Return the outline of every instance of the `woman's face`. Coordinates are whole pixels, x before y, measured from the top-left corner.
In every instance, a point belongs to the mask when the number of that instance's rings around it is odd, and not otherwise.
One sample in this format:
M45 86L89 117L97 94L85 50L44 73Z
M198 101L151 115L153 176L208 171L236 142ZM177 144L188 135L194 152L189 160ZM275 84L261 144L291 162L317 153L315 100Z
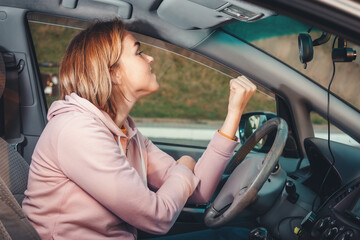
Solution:
M158 90L159 86L156 79L156 75L151 72L151 64L154 60L153 57L147 55L141 52L140 43L127 31L122 42L122 50L119 62L119 66L115 75L115 80L120 88L125 97L130 100L137 100L142 97Z

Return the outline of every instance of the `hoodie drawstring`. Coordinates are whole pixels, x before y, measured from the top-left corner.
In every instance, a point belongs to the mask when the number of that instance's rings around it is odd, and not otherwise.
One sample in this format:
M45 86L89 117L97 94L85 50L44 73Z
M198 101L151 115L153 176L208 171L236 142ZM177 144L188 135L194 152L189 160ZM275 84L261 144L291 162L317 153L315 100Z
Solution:
M124 151L121 143L120 136L118 136L118 143L121 153L121 154L126 156L125 152Z
M137 143L139 148L141 160L142 171L143 175L143 179L146 186L147 186L147 179L145 166L145 162L143 157L141 145L140 143L138 134L136 134L137 138Z

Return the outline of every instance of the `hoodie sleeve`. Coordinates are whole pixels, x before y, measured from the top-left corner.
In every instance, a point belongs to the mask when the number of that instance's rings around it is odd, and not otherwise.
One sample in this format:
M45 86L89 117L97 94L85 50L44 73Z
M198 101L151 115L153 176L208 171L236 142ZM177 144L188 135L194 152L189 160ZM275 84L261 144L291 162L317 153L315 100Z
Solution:
M200 180L197 187L189 200L190 203L205 203L209 201L216 188L216 187L229 160L233 154L235 148L238 144L238 141L234 141L227 138L216 132L209 144L206 150L196 163L194 171L195 176ZM144 140L148 154L147 170L148 174L148 182L151 187L158 188L164 183L166 178L172 167L177 166L173 158L159 149L149 140L145 137L141 136Z
M135 169L130 166L124 155L121 155L120 151L110 131L96 119L86 116L77 116L70 121L61 131L58 138L58 159L62 170L66 176L114 214L131 225L144 231L156 234L166 233L172 226L188 198L192 193L199 181L188 168L180 165L173 166L168 172L163 184L156 193L149 190L145 185Z
M196 189L190 198L188 202L195 203L205 203L209 201L217 186L228 162L234 153L235 148L239 142L231 140L223 136L216 131L214 136L208 145L206 150L197 162L195 166L194 172L196 176L200 179L200 181Z

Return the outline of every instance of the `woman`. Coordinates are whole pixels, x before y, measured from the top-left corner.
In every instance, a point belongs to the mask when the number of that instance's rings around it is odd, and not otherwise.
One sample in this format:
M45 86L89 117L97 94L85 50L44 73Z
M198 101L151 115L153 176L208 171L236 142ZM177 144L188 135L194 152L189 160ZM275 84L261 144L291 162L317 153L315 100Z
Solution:
M48 112L48 122L35 148L30 169L28 186L22 208L43 239L137 239L137 229L156 234L166 233L171 227L187 201L202 203L208 202L237 143L234 136L244 107L257 88L244 77L231 80L228 113L221 129L215 134L203 156L196 162L190 156L184 156L176 161L158 148L138 131L129 115L130 110L141 97L157 91L159 87L155 74L151 72L152 57L141 52L139 43L125 28L120 20L98 22L78 34L69 44L60 66L61 95L63 99L53 103Z

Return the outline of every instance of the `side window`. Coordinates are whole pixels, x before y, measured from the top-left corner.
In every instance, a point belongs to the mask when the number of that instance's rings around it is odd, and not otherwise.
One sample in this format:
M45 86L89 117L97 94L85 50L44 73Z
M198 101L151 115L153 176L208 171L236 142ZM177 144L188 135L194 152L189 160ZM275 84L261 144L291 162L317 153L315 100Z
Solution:
M77 29L69 28L53 25L34 22L29 22L29 26L39 66L41 77L42 84L46 98L48 108L54 100L59 99L59 80L58 76L59 68L59 64L62 57L69 42L75 34L81 30Z
M311 112L311 117L313 125L314 132L314 136L318 138L324 139L328 140L328 129L327 120L315 112ZM330 139L333 141L345 144L352 146L359 147L360 149L360 143L359 143L348 135L333 125L331 123L330 128Z
M220 128L227 112L227 106L229 94L229 80L239 74L186 50L138 34L134 34L137 39L142 42L142 51L155 59L152 65L152 71L156 74L160 87L159 91L140 100L135 106L130 113L142 133L153 141L205 147L216 130ZM58 65L69 41L80 30L57 26L42 24L31 22L30 27L38 62L40 66L41 77L48 106L55 100L59 98L58 77ZM265 111L276 112L274 97L264 89L258 88L263 91L258 91L246 107L245 112L256 111Z

